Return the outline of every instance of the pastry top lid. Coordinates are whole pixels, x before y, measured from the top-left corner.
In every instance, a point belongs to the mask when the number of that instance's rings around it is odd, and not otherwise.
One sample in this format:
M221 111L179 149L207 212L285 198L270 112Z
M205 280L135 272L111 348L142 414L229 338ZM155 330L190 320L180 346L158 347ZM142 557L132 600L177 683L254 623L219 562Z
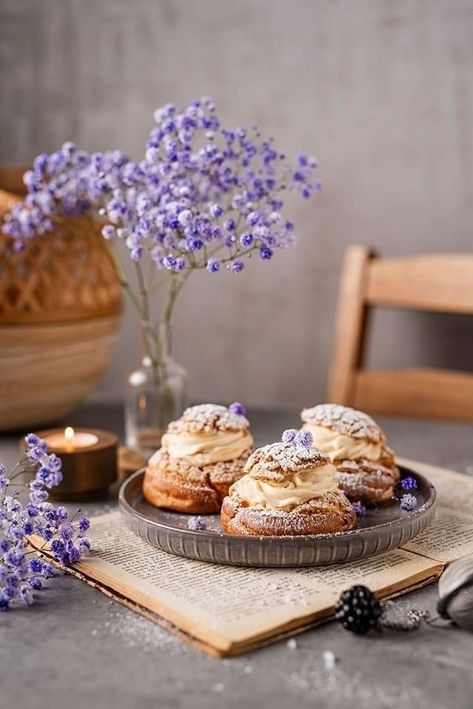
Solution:
M364 439L373 443L384 443L386 439L384 433L372 418L365 413L354 409L336 404L321 404L310 408L304 409L301 413L301 418L304 423L322 426L353 437L353 438Z
M249 422L244 415L245 411L244 407L240 404L235 403L227 407L221 405L209 404L202 404L187 408L179 419L171 422L168 427L168 432L173 433L214 433L220 431L246 431L249 427Z
M290 442L276 442L257 449L249 457L244 470L253 478L277 482L289 481L295 473L303 473L329 464L329 458L322 450L310 447L297 446Z

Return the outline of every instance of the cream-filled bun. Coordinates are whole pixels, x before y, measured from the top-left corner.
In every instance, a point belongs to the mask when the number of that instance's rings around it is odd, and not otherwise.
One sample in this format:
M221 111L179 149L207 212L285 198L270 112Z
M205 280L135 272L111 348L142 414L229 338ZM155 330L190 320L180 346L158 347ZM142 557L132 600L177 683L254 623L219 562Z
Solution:
M302 410L301 417L304 428L311 433L315 444L324 451L337 469L337 480L350 499L365 502L383 502L392 498L394 486L399 479L399 472L395 463L394 454L388 446L385 434L376 422L366 413L336 404L323 404Z
M288 431L284 433L285 440L265 446L254 451L245 465L245 475L233 484L222 506L221 519L223 528L227 533L253 535L297 535L336 532L354 528L356 519L351 504L339 488L336 478L336 469L322 451L311 446L311 436L305 432Z
M243 474L243 469L252 449L253 441L242 404L236 403L228 407L211 404L204 404L188 408L179 420L171 422L162 438L162 446L150 459L145 475L143 486L144 497L153 505L194 514L205 514L219 511L222 499L228 492L229 487Z

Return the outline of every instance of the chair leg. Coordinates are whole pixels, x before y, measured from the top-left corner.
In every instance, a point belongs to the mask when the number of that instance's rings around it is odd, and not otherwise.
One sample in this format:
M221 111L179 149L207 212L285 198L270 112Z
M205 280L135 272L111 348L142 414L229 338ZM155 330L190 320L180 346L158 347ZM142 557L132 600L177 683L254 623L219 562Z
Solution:
M367 246L359 245L353 245L347 249L344 260L338 299L335 333L335 350L329 374L328 401L346 405L353 405L354 389L354 376L362 361L365 341L367 318L367 309L365 301L366 277L370 259L374 256L374 252Z

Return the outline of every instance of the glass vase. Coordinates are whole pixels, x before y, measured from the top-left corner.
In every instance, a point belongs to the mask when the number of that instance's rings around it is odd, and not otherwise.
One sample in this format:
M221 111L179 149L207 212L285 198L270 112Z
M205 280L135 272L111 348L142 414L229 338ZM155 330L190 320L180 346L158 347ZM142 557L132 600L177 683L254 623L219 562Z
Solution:
M160 447L162 434L166 431L168 423L181 415L186 405L188 377L186 370L171 357L167 356L160 364L155 363L148 357L144 357L139 368L131 373L128 378L125 405L125 421L126 445L135 449L147 458L151 455Z

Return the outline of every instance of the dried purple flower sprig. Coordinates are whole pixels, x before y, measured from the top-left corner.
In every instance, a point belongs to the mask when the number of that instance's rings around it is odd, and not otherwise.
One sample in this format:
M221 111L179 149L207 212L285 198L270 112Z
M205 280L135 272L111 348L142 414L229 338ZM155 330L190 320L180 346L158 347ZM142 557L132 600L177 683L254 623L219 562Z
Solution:
M56 507L48 501L48 490L60 483L62 478L61 461L55 454L48 454L46 442L34 434L29 434L25 437L26 449L25 454L9 475L5 465L0 464L0 611L7 611L13 602L19 601L30 606L34 601L34 592L42 589L46 580L54 575L54 567L28 546L29 535L37 535L44 540L43 549L47 549L60 564L67 565L78 561L91 547L85 535L91 524L86 516L70 519L68 510L62 506ZM24 505L17 497L20 488L25 486L15 481L23 473L34 473L34 478L28 485L28 502ZM17 492L9 494L13 487Z
M25 202L14 205L5 222L4 232L15 239L16 248L21 249L27 240L51 230L55 215L77 216L89 213L99 213L105 223L103 233L106 240L124 240L133 261L139 263L147 253L158 268L176 273L203 268L214 274L224 265L237 274L244 268L244 258L256 251L263 262L272 258L275 249L291 247L294 243L293 224L283 216L283 192L295 190L306 198L321 189L320 182L312 177L318 161L304 155L300 156L296 167L289 167L285 155L277 150L272 139L263 139L256 129L223 130L212 99L193 101L181 112L171 103L155 112L155 124L148 139L144 160L135 163L119 151L90 154L67 142L57 153L38 155L24 179L28 192Z
M401 496L400 501L400 508L405 511L409 512L414 510L417 506L417 500L416 496L415 496L410 493L406 493Z
M223 269L239 274L254 255L264 262L270 261L277 250L290 248L295 242L293 222L284 214L283 194L294 191L306 199L322 188L314 176L318 161L302 154L294 167L289 164L285 155L276 148L272 138L264 139L257 129L238 128L231 130L223 128L212 99L204 98L190 103L183 111L170 103L154 113L155 124L150 133L143 160L135 162L119 151L89 154L68 142L53 154L40 154L24 177L28 195L23 202L14 205L5 219L3 231L13 239L14 249L21 250L30 239L46 233L70 216L92 216L103 224L102 230L120 280L137 312L157 389L166 384L166 358L172 314L177 297L192 272L203 269L214 275ZM160 318L152 316L151 295L162 286L168 287ZM123 247L135 265L136 281L131 281L120 260ZM162 401L172 403L172 397L165 396ZM178 413L170 410L167 419ZM159 423L162 428L166 422L166 417Z

